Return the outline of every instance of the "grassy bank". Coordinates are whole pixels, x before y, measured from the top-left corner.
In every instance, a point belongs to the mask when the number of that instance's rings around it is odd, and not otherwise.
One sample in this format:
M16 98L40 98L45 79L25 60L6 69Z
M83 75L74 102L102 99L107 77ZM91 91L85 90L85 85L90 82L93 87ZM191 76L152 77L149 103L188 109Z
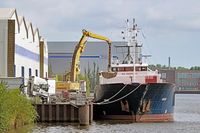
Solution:
M13 128L17 128L24 125L29 124L34 122L37 116L37 114L34 108L31 103L25 96L21 95L20 96L20 92L18 89L10 90L6 89L7 87L5 84L1 83L0 84L0 132L2 132Z

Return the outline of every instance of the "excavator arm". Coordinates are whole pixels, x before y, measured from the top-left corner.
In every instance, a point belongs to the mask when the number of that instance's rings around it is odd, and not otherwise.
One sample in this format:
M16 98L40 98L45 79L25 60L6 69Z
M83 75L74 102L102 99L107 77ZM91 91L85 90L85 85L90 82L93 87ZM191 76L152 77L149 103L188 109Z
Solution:
M80 70L79 71L79 66L80 56L84 50L86 45L86 42L88 37L100 40L103 40L107 42L109 47L108 54L108 71L110 71L111 61L111 40L106 37L100 35L84 30L82 32L83 34L79 42L75 48L72 59L71 71L70 80L71 82L75 82L76 80L76 78Z

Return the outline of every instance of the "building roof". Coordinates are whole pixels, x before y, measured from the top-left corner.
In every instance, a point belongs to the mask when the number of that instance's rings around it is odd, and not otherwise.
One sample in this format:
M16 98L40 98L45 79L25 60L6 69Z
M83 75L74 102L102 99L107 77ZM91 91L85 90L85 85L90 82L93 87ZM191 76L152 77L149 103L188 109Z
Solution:
M49 53L73 53L75 47L78 43L78 41L68 41L64 42L56 41L50 41L48 42L47 42L49 50ZM86 47L84 51L86 51L83 54L88 52L92 54L96 54L96 52L102 53L103 54L107 54L108 52L108 46L107 42L103 41L88 41L86 45ZM112 48L114 53L116 50L115 46L118 45L122 45L126 42L122 42L118 41L120 42L112 42Z
M20 25L21 25L24 19L24 17L22 16L18 16L19 24Z
M15 8L0 8L0 19L8 19L17 20L15 21L16 25L17 29L16 29L19 34L20 32L21 25L23 22L26 30L26 36L27 38L31 37L31 38L34 42L36 37L37 37L39 41L40 33L39 35L39 30L38 28L33 26L31 22L27 21L23 16L19 16L18 17L17 12Z
M0 8L0 19L11 19L11 18L16 11L16 9L14 8Z

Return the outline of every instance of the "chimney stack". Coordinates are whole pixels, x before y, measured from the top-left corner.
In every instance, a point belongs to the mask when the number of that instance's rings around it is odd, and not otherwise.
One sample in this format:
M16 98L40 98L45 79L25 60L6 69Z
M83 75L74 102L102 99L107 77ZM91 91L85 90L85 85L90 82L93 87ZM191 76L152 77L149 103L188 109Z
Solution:
M168 57L168 67L169 71L171 67L171 59L172 58Z

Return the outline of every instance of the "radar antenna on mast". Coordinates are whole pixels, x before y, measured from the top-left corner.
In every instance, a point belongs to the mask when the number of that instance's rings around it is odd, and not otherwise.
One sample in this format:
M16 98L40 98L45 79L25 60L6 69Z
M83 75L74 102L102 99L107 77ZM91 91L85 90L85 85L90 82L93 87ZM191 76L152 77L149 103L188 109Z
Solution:
M132 24L129 24L129 19L125 20L126 26L125 30L121 31L121 32L123 36L123 40L127 43L126 47L125 45L120 46L116 46L116 48L126 48L127 50L127 54L126 54L124 59L123 62L125 64L141 64L142 62L142 57L143 57L141 53L142 53L142 48L143 44L139 42L138 43L137 36L138 38L138 33L140 30L140 29L136 23L136 21L134 17L132 20ZM144 36L143 33L142 35Z

